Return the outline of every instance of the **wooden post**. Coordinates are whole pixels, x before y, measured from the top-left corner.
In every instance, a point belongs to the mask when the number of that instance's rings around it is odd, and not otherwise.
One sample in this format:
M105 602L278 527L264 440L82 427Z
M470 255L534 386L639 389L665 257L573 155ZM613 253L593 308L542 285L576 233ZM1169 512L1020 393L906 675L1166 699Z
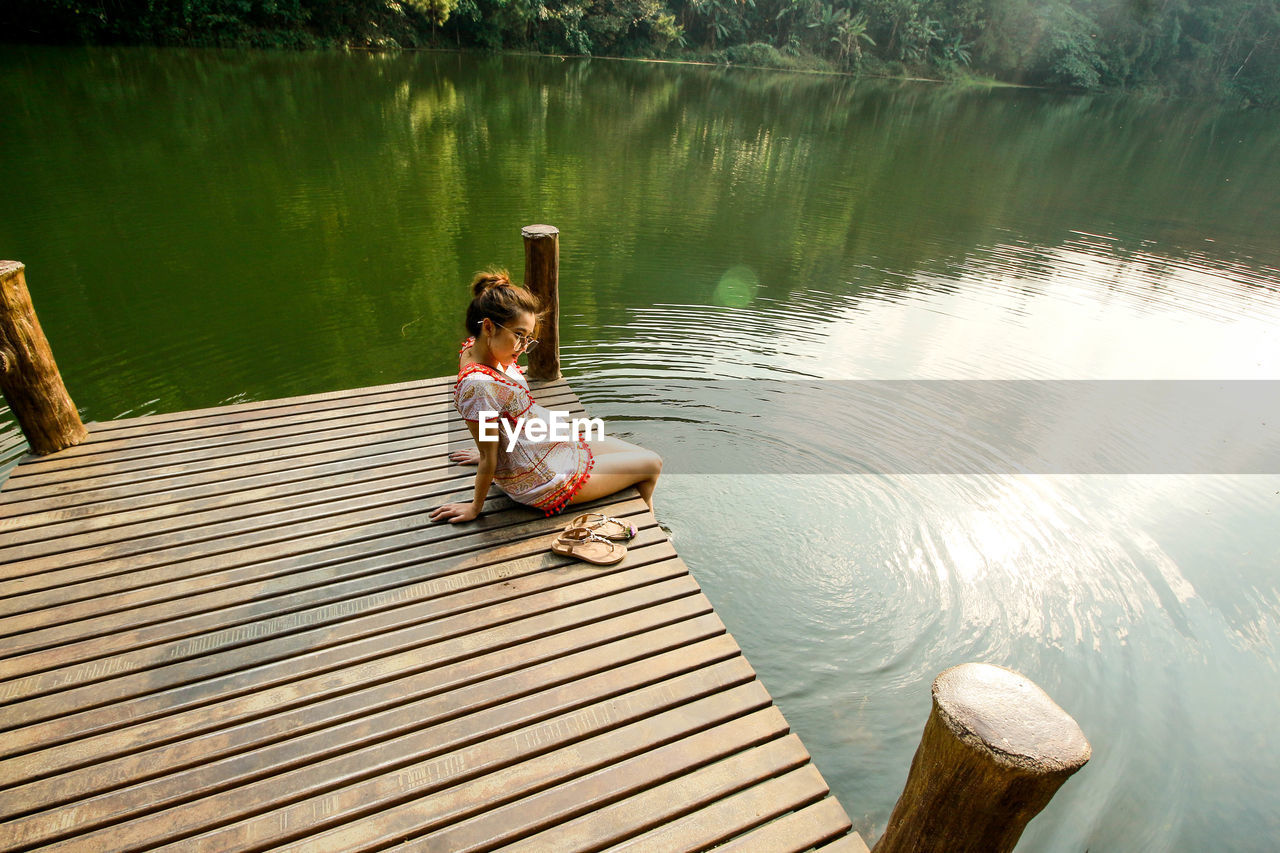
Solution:
M80 443L88 434L63 383L48 343L37 319L25 281L24 264L14 261L0 261L0 387L33 452L41 456Z
M1013 850L1027 823L1045 807L1062 783L1090 759L1091 747L1075 721L1042 690L1024 676L1003 667L970 663L948 669L935 680L932 691L933 705L902 794L873 853L929 853L1006 853Z
M552 381L561 379L559 349L559 300L558 296L559 232L557 228L547 225L530 225L521 229L525 247L525 285L540 302L543 310L538 331L539 345L529 352L529 378Z

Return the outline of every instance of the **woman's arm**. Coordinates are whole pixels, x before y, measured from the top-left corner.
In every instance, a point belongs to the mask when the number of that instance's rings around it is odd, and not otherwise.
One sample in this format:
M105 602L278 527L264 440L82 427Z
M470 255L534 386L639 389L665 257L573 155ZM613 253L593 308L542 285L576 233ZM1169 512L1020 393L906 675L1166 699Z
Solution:
M447 520L451 523L473 520L480 514L491 484L496 467L499 438L481 442L479 435L479 424L468 420L467 424L479 453L479 459L473 500L469 503L454 503L441 506L432 511L430 518L434 521Z

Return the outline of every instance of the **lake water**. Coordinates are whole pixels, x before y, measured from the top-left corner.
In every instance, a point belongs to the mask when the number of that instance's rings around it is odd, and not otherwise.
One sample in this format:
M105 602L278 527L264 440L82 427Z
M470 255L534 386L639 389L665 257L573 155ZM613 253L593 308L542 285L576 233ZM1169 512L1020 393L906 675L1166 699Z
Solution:
M1280 352L1280 116L1199 105L608 61L417 54L391 55L6 48L0 57L0 184L6 189L0 256L20 260L69 390L88 421L371 385L452 373L469 275L492 263L522 269L521 225L544 222L561 228L562 359L576 391L613 432L659 449L670 460L656 499L659 517L864 836L878 838L900 790L929 707L929 682L946 667L972 659L1009 666L1032 677L1081 723L1095 756L1026 831L1022 851L1273 850L1279 830L1280 475L1267 458L1278 422L1194 465L1181 455L1183 422L1220 408L1202 388L1225 386L1247 406L1275 402ZM1103 379L1171 389L1177 400L1166 431L1117 442L1098 466L1035 457L1047 443L1090 451L1090 425L1109 410ZM970 389L1008 388L1018 422L990 439L944 418L949 399L973 412ZM881 458L849 439L892 435L902 425L960 442L927 463ZM884 388L905 412L915 397L871 380L940 380L941 401L900 417L893 406L851 404ZM1068 407L1040 409L1037 393L1066 379Z

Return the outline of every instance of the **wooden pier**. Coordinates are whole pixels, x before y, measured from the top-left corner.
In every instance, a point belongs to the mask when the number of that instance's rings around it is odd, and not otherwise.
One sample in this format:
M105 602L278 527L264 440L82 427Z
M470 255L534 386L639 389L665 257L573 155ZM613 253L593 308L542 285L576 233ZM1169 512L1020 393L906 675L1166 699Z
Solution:
M727 851L866 853L866 846L635 489L580 507L630 519L640 530L622 563L604 568L559 557L548 549L566 517L548 519L492 490L481 517L464 525L432 524L429 510L473 495L474 470L451 464L448 450L471 443L451 404L454 377L85 425L68 395L31 303L20 262L0 261L0 386L32 451L0 487L0 850L369 851ZM1026 825L1092 753L1076 722L1023 675L988 664L963 664L939 675L920 746L876 853L1010 853ZM529 354L534 395L548 408L586 415L559 372L557 228L525 227L526 281L542 306L541 347Z
M464 525L432 524L430 508L469 495L475 471L449 463L448 448L467 434L451 411L452 376L404 384L93 424L84 443L18 465L0 492L0 850L72 850L590 850L865 851L849 820L666 536L633 489L596 506L641 528L623 563L604 569L556 556L547 547L567 518L546 518L493 492L480 519ZM576 413L583 409L561 380L533 386L539 403Z

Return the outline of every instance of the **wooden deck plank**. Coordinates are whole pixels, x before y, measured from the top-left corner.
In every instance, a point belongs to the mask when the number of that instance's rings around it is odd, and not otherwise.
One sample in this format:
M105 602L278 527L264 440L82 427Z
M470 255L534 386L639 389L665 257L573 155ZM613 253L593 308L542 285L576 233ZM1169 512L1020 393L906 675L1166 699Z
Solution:
M190 444L181 442L148 452L146 448L130 452L64 458L52 457L46 463L20 466L11 475L6 487L19 489L48 482L66 482L70 480L171 467L182 463L243 457L275 451L286 452L297 446L326 443L356 436L362 437L412 429L423 435L445 430L452 416L442 407L424 407L416 411L404 412L394 417L377 418L375 425L356 423L349 426L341 423L324 425L314 430L295 431L286 427L263 430L261 435L237 436L228 441L207 440Z
M442 376L364 387L265 400L225 404L183 411L132 416L94 423L95 429L114 430L140 428L162 432L172 424L212 419L229 421L243 417L254 418L270 418L309 408L322 410L332 405L347 405L350 401L375 400L392 395L442 391L449 392L456 380L456 376ZM529 385L535 397L546 390L568 380L561 379L552 381L530 380Z
M28 496L47 497L119 484L124 478L162 488L174 477L216 471L232 476L246 469L254 473L253 466L281 459L298 460L344 451L351 457L364 455L370 444L411 440L423 446L447 444L450 434L440 432L441 422L437 419L425 418L420 420L383 424L383 428L359 434L341 433L329 439L282 447L280 442L258 447L241 447L236 455L230 456L218 450L171 455L160 467L145 459L117 463L105 462L64 472L37 472L19 477L12 475L4 485L5 502L19 501Z
M98 495L119 496L119 492L136 496L197 484L213 484L336 462L346 462L386 454L413 450L430 455L441 455L441 446L456 442L471 442L466 429L460 427L446 432L413 428L374 433L292 448L288 454L273 452L240 454L229 458L217 457L185 463L168 459L165 466L149 469L114 471L103 466L67 472L65 476L38 478L25 475L5 482L0 493L0 513L10 518L26 514L28 505L38 511L46 506L89 505L102 499ZM567 403L562 407L574 411L573 406Z
M80 489L39 497L32 495L0 506L0 530L19 529L84 517L147 508L158 508L161 512L170 501L181 504L191 500L274 484L284 486L347 471L417 462L444 467L451 465L438 449L417 439L366 445L359 456L348 451L277 460L232 470L235 476L219 470L175 475L159 483L110 480L100 487Z
M303 803L288 810L304 818L321 818L305 828L307 835L279 850L328 849L354 851L373 849L454 822L576 775L621 761L661 744L685 736L709 724L719 724L767 707L770 700L758 681L749 680L750 667L738 659L631 692L624 701L605 701L478 746L472 754L458 753L459 761L440 779L442 790L431 790L432 796L403 801L372 813L366 811L381 792L394 799L404 783L399 774L379 778L334 794L316 815L316 803ZM265 815L240 839L279 844L279 836L263 839L259 832L272 830L273 815ZM367 818L318 833L326 825L360 813ZM200 849L227 849L221 844L207 848L202 837L194 840Z
M681 818L608 848L615 852L661 853L703 849L720 844L736 835L788 812L817 801L829 793L826 783L813 765L809 764L725 798L720 799Z
M36 487L30 477L20 476L0 492L0 530L14 530L113 512L112 502L128 501L128 511L153 505L157 500L143 501L143 495L159 495L161 504L181 503L180 490L202 485L196 497L270 484L325 477L335 473L374 468L408 460L429 461L441 466L448 464L438 445L456 440L468 445L471 440L460 423L450 432L417 432L407 439L381 441L377 436L338 452L309 453L282 458L274 453L261 462L258 455L220 457L220 468L191 471L191 466L176 464L171 456L153 470L136 471L122 484L119 476L62 478L50 486ZM559 403L561 410L581 415L580 403L567 396ZM269 474L275 476L262 483L244 483L249 479Z
M416 643L472 633L482 624L495 624L533 614L546 613L580 602L641 586L672 584L672 596L697 592L682 561L675 558L536 592L511 595L492 604L477 603L476 610L439 616L440 606L434 602L416 602L342 623L340 631L329 625L258 641L258 624L228 631L225 635L195 637L173 654L181 656L175 664L155 663L144 671L130 671L131 661L123 657L111 657L82 666L69 667L0 682L0 701L9 702L5 722L10 725L25 725L170 688L236 676L240 685L261 687L322 666L333 666L332 658L345 663L352 655L369 655L368 647ZM223 650L199 656L200 649L207 644Z
M553 689L528 717L509 718L504 711L525 712L527 708L491 709L482 721L458 720L434 739L431 731L415 732L416 740L406 743L388 742L282 773L236 789L236 798L208 797L76 837L69 849L142 848L185 850L234 850L281 846L294 839L340 824L335 835L313 839L311 849L354 851L387 838L405 837L403 826L484 803L476 789L485 784L517 791L528 777L564 764L564 757L546 751L564 745L579 749L584 737L622 727L624 750L638 750L652 744L654 737L644 730L659 720L687 731L690 721L683 708L703 702L701 709L713 722L734 717L768 704L767 694L752 680L750 668L739 658L629 691L625 703L606 697L547 716L558 692L571 702L574 691ZM577 755L588 767L608 751L597 741L594 754ZM368 819L346 824L354 816Z
M147 469L159 465L174 465L183 462L217 459L228 448L234 448L238 457L260 452L338 441L354 433L362 437L415 430L420 434L443 433L451 423L457 428L463 423L451 406L442 401L403 412L392 418L377 415L373 425L357 423L344 427L342 420L317 425L316 430L304 425L288 430L289 425L267 421L264 428L248 435L233 435L230 442L218 442L215 437L189 443L177 443L116 453L93 453L87 456L63 457L56 455L34 457L15 468L4 489L27 488L44 483L63 483L95 475L116 474ZM556 408L577 404L577 397L565 386L539 400L543 405ZM350 420L364 420L354 414Z
M510 548L506 560L489 564L493 551L483 552L487 564L477 569L454 571L460 560L432 562L426 572L420 563L378 578L377 584L365 576L302 591L278 600L258 601L123 632L0 659L0 691L6 680L60 668L95 666L98 659L109 656L121 661L114 668L118 674L240 645L237 629L243 624L255 624L254 636L257 641L293 632L301 625L319 628L331 623L350 623L352 619L421 601L435 601L450 610L472 609L478 601L494 601L493 586L501 587L503 596L515 597L537 589L576 582L573 573L554 570L572 566L570 560L548 551L550 535L518 543L520 549ZM611 570L677 556L657 526L650 526L634 541L625 561ZM187 612L185 599L164 603L169 612ZM183 651L197 637L195 653Z
M458 552L459 538L424 545L416 536L400 537L401 548L370 548L369 555L318 567L306 559L297 572L260 576L254 566L202 575L197 593L181 582L170 583L171 591L149 587L134 592L154 591L151 601L136 595L111 595L114 584L104 584L101 593L75 613L84 618L66 619L68 608L60 608L52 615L38 612L0 619L4 658L56 649L56 655L28 666L0 659L0 679L61 664L57 658L84 659L304 610L310 605L338 602L451 575L450 587L459 589L484 576L479 570L502 563L513 563L497 571L516 575L562 564L549 558L546 540L560 528L553 520L537 519L504 531L504 543L492 547L486 538L469 537L476 550ZM634 547L656 544L664 536L644 514L644 504L637 499L607 506L611 515L635 520L639 531ZM547 562L524 560L528 557L545 557Z
M86 441L49 456L35 457L25 466L19 478L55 470L64 471L101 463L106 460L161 458L192 448L234 447L248 443L286 436L298 438L360 428L393 420L402 421L436 415L458 419L450 393L442 393L383 401L379 403L330 408L321 413L306 412L249 421L233 417L214 419L160 434L139 427L137 436L117 431L101 434L92 429ZM556 408L579 400L562 380L547 387L538 398L543 405Z
M425 472L416 467L400 472L360 472L354 476L333 478L327 481L311 481L308 489L266 488L200 501L194 508L171 505L169 512L141 511L137 513L61 523L37 531L20 531L5 536L6 544L0 547L0 559L17 562L30 561L52 554L67 555L62 565L74 565L71 561L92 562L100 558L93 552L83 558L78 556L87 550L127 542L137 542L136 550L150 550L165 547L165 543L153 544L153 537L196 529L220 531L219 525L274 520L280 514L320 506L343 506L340 502L407 489L432 487L458 479L458 468L437 468ZM75 543L75 550L68 550L71 542Z
M559 848L697 849L726 840L742 849L798 848L856 836L803 750L635 489L583 507L627 518L640 529L622 563L603 568L565 559L547 547L567 518L546 518L492 490L481 518L462 526L432 524L427 513L442 502L469 499L475 471L449 463L447 452L471 440L451 409L452 376L431 380L94 424L88 442L61 455L22 461L0 495L0 849L119 850L375 849L466 850ZM579 398L562 380L534 392L542 404L582 415Z
M216 429L233 435L288 425L304 428L325 424L334 420L396 411L408 406L416 408L452 408L453 384L448 383L397 390L363 389L371 393L345 395L318 402L251 409L230 406L193 417L185 417L188 413L175 413L176 419L164 424L153 423L146 419L92 422L90 434L82 443L66 449L74 454L99 454L110 448L142 447L168 444L181 437L200 438L212 435ZM536 393L538 400L573 393L567 382L562 379L538 384ZM61 452L54 456L32 457L34 463L47 463L64 456Z
M730 656L740 654L719 621L700 601L692 599L667 607L649 608L518 643L519 657L496 649L469 660L420 670L391 671L391 677L374 684L352 684L347 692L335 693L258 716L245 715L234 701L221 704L232 716L219 727L192 726L176 714L168 720L168 733L179 739L140 750L119 731L44 750L38 760L25 756L4 762L5 789L0 791L0 817L9 818L25 814L34 808L60 804L145 781L162 772L174 772L279 743L437 696L450 695L450 713L463 713L467 694L477 685L508 685L513 697L517 688L533 690L559 683L566 667L579 667L585 673L621 665L678 648L706 645ZM346 747L341 741L332 740L321 751ZM132 731L155 730L144 725ZM606 634L603 625L618 633Z
M391 414L404 416L452 410L452 397L447 387L433 392L403 393L374 398L349 400L320 409L302 409L284 410L256 417L228 414L196 421L182 421L163 429L142 425L111 429L94 424L86 441L51 456L35 458L32 468L42 471L78 467L95 458L110 455L120 458L131 458L136 455L163 455L185 445L202 446L233 443L288 432L300 434L376 421Z
M226 481L234 481L274 470L281 464L301 466L363 458L412 446L432 453L443 454L451 444L463 445L471 440L465 429L448 432L430 431L415 427L376 434L346 437L321 443L295 446L286 452L271 450L234 456L214 455L188 462L169 462L165 466L148 468L131 467L118 470L101 470L112 466L103 466L78 472L80 478L47 478L47 482L32 484L33 477L22 481L22 488L5 483L6 494L15 500L26 496L36 499L64 498L74 493L82 503L95 502L97 491L115 488L123 481L135 484L135 494L165 491L175 482L185 484L194 478L216 477Z
M110 420L99 424L106 428L114 429L142 426L149 428L160 428L164 425L208 418L219 418L248 413L262 413L269 418L273 412L301 406L317 405L322 407L333 402L342 402L354 399L383 396L389 393L412 392L453 385L455 377L445 376L413 380L404 382L266 400L227 404L175 412L135 416Z
M403 698L448 691L528 665L536 665L645 631L675 626L701 639L725 632L704 596L695 595L601 618L593 610L581 609L587 618L561 620L549 634L536 633L537 622L526 620L442 643L427 656L413 649L269 688L259 692L215 697L211 704L169 710L148 720L94 733L84 730L59 739L56 735L37 742L53 744L0 761L0 784L14 786L14 797L20 796L22 785L97 764L122 780L135 780L169 765L178 769L193 761L223 756L244 746L268 742L298 730L299 714L338 721L348 712L348 697L363 697L367 702L364 711L376 711ZM97 779L77 783L84 791L99 791ZM1 792L8 816L15 803ZM139 753L138 744L149 745Z
M843 837L851 830L852 824L840 804L834 798L827 798L794 812L718 847L719 853L801 853L832 839Z
M0 519L0 529L7 543L17 544L167 518L225 507L236 508L242 501L308 493L337 485L352 484L391 476L413 474L426 475L455 468L454 464L437 453L400 454L386 456L357 457L296 473L287 479L276 475L260 475L255 482L228 480L192 488L171 488L155 495L155 501L141 501L142 493L123 492L112 498L71 507L53 507Z
M0 568L0 598L142 567L248 549L260 545L289 539L291 530L298 535L349 527L408 513L425 516L434 507L448 500L470 499L475 470L459 468L450 469L451 477L382 490L375 499L360 495L311 506L289 507L283 512L262 511L248 517L253 523L241 519L202 526L199 536L162 529L150 536L100 543L90 542L78 549L75 539L62 545L66 550L45 556L33 555L17 560L21 545L7 550L12 561ZM490 492L493 509L517 506L494 487ZM9 585L9 579L30 578L19 585ZM528 513L538 512L525 506Z
M823 844L816 848L823 853L870 853L869 847L857 833L852 833L829 843Z
M131 438L160 442L168 441L172 436L217 425L232 429L251 429L256 424L289 420L324 421L332 412L354 409L369 411L385 410L407 401L446 398L452 395L453 383L421 384L399 389L367 389L368 393L329 397L323 400L270 406L238 405L217 408L201 413L175 413L185 416L164 421L146 417L95 422L88 444Z
M68 575L71 570L81 566L91 566L95 576L106 566L126 570L140 564L165 564L175 556L187 558L239 551L256 545L290 540L295 530L304 531L314 523L322 527L345 526L348 520L384 507L398 514L424 515L458 491L463 481L452 480L441 483L413 483L379 491L374 495L357 495L311 506L206 524L192 531L182 529L165 531L152 535L100 544L91 543L75 549L21 558L22 546L3 549L11 562L5 568L6 578L37 577L43 582ZM20 589L6 589L3 594L17 593Z
M55 813L44 812L0 826L2 833L22 844L40 843L133 819L161 808L172 808L164 822L176 826L189 818L197 828L232 816L224 810L210 820L210 797L235 784L239 809L248 814L274 802L282 785L293 795L319 791L379 769L444 754L642 687L657 680L676 678L692 671L704 672L737 658L734 672L745 672L735 643L724 636L654 654L642 649L638 655L621 643L563 658L445 693L405 702L303 734L77 802ZM347 714L360 706L361 697L347 699ZM611 652L621 652L631 659L620 662L605 657ZM108 780L96 766L82 774ZM37 801L14 804L24 809L39 808ZM644 637L627 641L634 646L644 646Z
M18 755L30 750L164 716L226 698L235 698L250 694L268 696L273 688L304 681L315 689L333 689L323 677L313 680L306 677L368 665L364 672L397 665L379 660L379 656L409 655L411 663L435 661L440 665L493 647L494 643L512 645L520 639L549 634L599 618L606 612L626 612L699 594L696 585L685 576L650 586L624 590L602 599L574 602L561 608L532 613L511 622L441 640L435 636L434 625L395 632L394 636L368 638L357 643L319 651L299 653L309 668L300 674L293 666L292 658L255 666L250 659L245 669L186 683L180 680L188 674L179 666L169 672L180 684L136 696L126 702L110 696L100 697L90 688L77 698L94 705L78 711L59 710L58 697L33 700L35 707L10 706L14 714L6 713L5 725L12 725L0 740L0 755ZM145 675L116 692L147 688Z
M58 460L59 455L45 456L27 455L9 477L0 494L0 503L23 503L41 494L30 490L47 481L46 487L62 494L73 494L82 489L83 474L72 476L69 472L59 478L48 476L42 480L35 477L49 470L45 465ZM164 419L170 416L150 416L134 421L109 421L87 424L91 431L86 441L91 443L117 433L121 424L131 424L131 429L150 430L152 420ZM577 402L577 398L561 379L553 383L533 383L539 401L551 406ZM223 420L234 423L243 416L236 414L240 407L227 406L232 414L219 410L209 416L213 421ZM191 429L191 425L177 424L175 430ZM260 418L268 419L275 413L269 411ZM74 452L74 446L62 452ZM178 412L175 418L189 412ZM419 435L413 434L410 438L420 439Z
M19 513L14 508L24 508L24 504L10 504L0 507L0 529L17 532L5 537L6 542L19 543L36 539L54 539L85 530L118 527L155 518L189 514L205 508L226 507L253 500L258 496L250 493L255 484L243 482L248 477L261 477L262 471L236 469L236 457L227 456L219 460L232 467L223 469L223 477L184 500L176 491L188 483L176 482L175 478L191 475L157 476L170 472L165 467L158 468L136 478L126 492L115 486L114 503L101 499L58 512L47 509L42 512L25 508ZM277 476L259 484L259 494L270 495L273 488L279 493L306 493L335 486L335 479L358 483L378 477L387 477L405 457L385 459L381 448L365 445L357 452L347 453L321 470L297 472L284 483ZM410 470L445 470L453 467L437 445L425 444L419 436L419 452L410 457ZM163 484L163 504L157 508L152 500L138 506L137 497ZM443 434L442 444L452 441L471 443L465 431ZM577 403L563 409L573 415L582 413ZM44 526L62 524L62 528L48 529ZM83 487L87 490L94 484L86 482ZM66 506L65 500L52 507Z
M179 444L163 451L147 452L145 448L133 452L61 459L56 455L42 458L48 461L21 465L12 472L4 486L5 490L20 490L37 486L127 473L134 474L158 469L162 473L183 465L224 463L229 460L238 464L272 453L298 455L345 444L359 447L372 436L402 435L407 431L419 436L444 435L461 423L450 407L438 406L391 418L381 417L358 423L331 425L313 430L273 430L270 434L235 437L234 441L222 442L212 439L187 445ZM549 407L568 409L577 404L576 397L567 391L563 396L552 396L540 402Z
M506 844L522 851L565 851L600 846L631 832L622 812L610 805L614 801L657 786L670 779L720 761L724 773L736 779L759 779L799 766L809 759L795 736L786 737L786 723L775 708L768 708L657 748L443 828L403 844L401 850L459 853L490 850ZM570 833L558 832L556 846L550 847L547 838L529 839L530 834L572 821L584 832L571 839ZM665 801L646 804L653 810L631 818L649 824L660 821Z
M441 527L423 518L421 526L406 530L394 529L378 537L352 537L356 540L335 545L327 538L315 540L315 548L278 557L259 549L259 559L245 563L215 559L204 561L208 570L176 566L84 581L73 592L65 586L60 591L66 603L58 608L54 599L47 609L22 610L0 619L0 635L6 636L5 647L15 654L81 638L101 635L122 627L142 628L165 619L169 606L186 604L191 615L241 602L254 603L296 590L338 583L430 563L433 567L421 577L479 568L521 553L524 541L552 534L560 526L557 519L549 519L514 507L493 512L483 529L443 528L444 533L427 534ZM586 506L612 515L632 517L648 511L633 491L614 500ZM59 590L42 596L52 600Z
M674 549L665 540L632 550L621 564L588 576L582 571L553 571L570 565L567 559L541 551L522 560L515 569L502 564L482 569L461 578L451 576L420 581L353 598L324 602L309 608L246 622L253 626L250 632L239 626L223 627L131 649L120 649L110 654L112 676L153 669L196 657L206 657L253 643L255 656L270 656L274 650L266 647L277 640L286 648L294 648L299 628L309 628L307 640L319 640L340 624L347 639L386 629L391 617L398 622L428 621L485 607L502 600L514 599L578 583L595 581L620 571L676 558ZM101 677L101 658L72 656L69 663L57 649L13 658L3 663L8 678L0 682L0 695L16 698L60 690Z
M285 560L285 566L295 565L297 559L318 561L312 565L324 565L325 552L330 559L341 559L341 553L367 553L394 536L416 534L425 542L451 542L450 528L430 521L428 512L449 498L465 499L459 491L446 491L414 501L384 504L342 516L329 515L293 525L292 530L257 532L116 559L0 581L0 615L15 614L82 601L101 591L86 585L109 578L112 588L122 590L204 575L227 569ZM539 517L537 513L492 492L484 505L484 515L469 527L466 535L493 538L502 536L499 530Z
M711 743L701 745L691 737L529 798L528 809L517 809L525 800L468 822L477 828L488 827L500 843L513 831L489 819L508 814L515 829L519 821L541 820L544 813L561 818L555 824L503 848L523 853L560 853L565 850L597 850L660 826L700 806L804 765L810 758L795 735L788 735L786 722L774 707L755 714L760 730L748 730L746 736L733 736L726 725L713 730L717 736ZM438 842L450 841L473 829L461 823L456 830L438 833ZM422 849L443 851L453 849L447 844L437 843L437 835ZM578 801L566 800L560 794L572 791Z
M213 541L212 553L228 550L218 545L229 534L243 535L261 531L268 537L288 536L280 527L325 518L342 517L355 510L417 502L457 491L473 478L452 473L447 479L426 481L422 478L408 478L369 493L366 486L336 493L330 501L292 503L271 500L244 510L248 514L241 517L210 515L197 520L182 518L177 525L158 524L137 530L135 536L118 537L85 535L83 543L73 540L42 548L22 545L0 548L9 563L5 573L7 577L42 575L52 569L63 569L86 564L98 564L151 552L169 552L174 546Z
M441 453L398 465L356 457L328 471L327 476L310 478L286 484L272 483L253 488L243 486L211 496L206 493L185 501L173 497L162 507L126 508L116 512L104 512L101 506L79 511L65 519L51 518L36 527L25 517L0 520L0 530L6 532L0 558L19 561L68 547L65 541L84 546L104 542L143 537L172 527L195 526L209 521L268 514L283 501L292 500L295 506L367 493L372 489L388 489L424 481L441 482L453 478L474 478L474 468L453 464Z

